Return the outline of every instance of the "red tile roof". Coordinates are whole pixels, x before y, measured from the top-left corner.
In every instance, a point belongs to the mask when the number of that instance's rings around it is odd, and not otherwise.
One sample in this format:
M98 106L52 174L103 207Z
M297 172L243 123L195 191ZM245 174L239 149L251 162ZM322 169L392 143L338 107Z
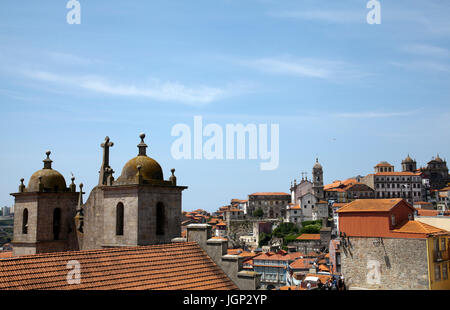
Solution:
M307 269L311 268L314 261L314 259L297 259L297 260L290 264L290 267L294 269Z
M424 234L446 233L446 231L436 227L417 221L411 221L413 220L409 221L408 221L399 228L397 229L392 230L393 232L400 233Z
M431 202L419 201L418 202L414 202L414 205L432 205L432 203Z
M289 210L297 210L301 209L300 205L296 204L298 205L293 205L293 203L291 207L289 207Z
M304 234L300 235L300 236L295 239L297 240L320 240L320 234Z
M258 192L250 195L248 196L291 196L290 194L282 192Z
M380 173L375 173L375 176L419 176L423 173L407 172L378 172Z
M0 259L5 258L9 258L13 257L13 252L11 251L2 251L4 252L0 252Z
M403 198L398 198L394 199L359 199L352 202L341 208L337 211L338 213L351 212L387 212L403 201Z
M418 209L417 211L417 215L420 216L438 216L438 215L440 211L436 210L430 210L422 209Z
M0 260L0 289L29 290L39 289L48 290L182 290L238 289L236 286L200 247L196 242L184 242L160 245L68 252L40 254ZM67 280L68 272L67 263L72 260L77 260L81 266L81 284L68 285Z

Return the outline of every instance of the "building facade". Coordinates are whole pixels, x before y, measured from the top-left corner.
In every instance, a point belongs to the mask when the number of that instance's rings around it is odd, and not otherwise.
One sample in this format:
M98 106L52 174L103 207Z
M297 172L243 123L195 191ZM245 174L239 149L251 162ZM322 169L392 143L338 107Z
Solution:
M259 209L263 210L263 218L275 219L276 218L285 218L286 214L286 211L291 199L291 195L287 193L279 192L260 192L249 195L248 204L248 213L252 216L255 211Z
M375 166L375 173L367 175L361 182L375 190L375 198L381 199L386 198L403 198L410 203L412 203L423 200L424 192L421 172L413 172L407 171L395 172L394 166L389 164L386 162L382 162Z

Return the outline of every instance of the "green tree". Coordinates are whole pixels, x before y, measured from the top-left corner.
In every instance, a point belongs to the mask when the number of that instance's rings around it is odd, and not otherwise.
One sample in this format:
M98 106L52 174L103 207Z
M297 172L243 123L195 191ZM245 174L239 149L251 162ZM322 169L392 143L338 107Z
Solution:
M261 247L268 244L272 237L272 234L261 233L259 237L259 247Z
M273 232L274 237L283 238L288 235L292 235L297 234L299 233L299 229L294 223L286 222L285 223L281 223Z
M302 227L301 231L302 235L303 233L312 234L316 234L320 233L321 225L317 225L316 223L315 225L309 224L311 225L307 225L303 227Z
M253 216L259 218L263 217L264 215L264 213L262 209L260 208L259 208L253 212Z

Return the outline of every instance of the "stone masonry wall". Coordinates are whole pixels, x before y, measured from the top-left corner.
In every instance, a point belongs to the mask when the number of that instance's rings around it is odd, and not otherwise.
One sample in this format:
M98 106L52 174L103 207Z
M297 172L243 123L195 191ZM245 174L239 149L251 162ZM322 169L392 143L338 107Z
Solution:
M384 289L390 290L403 289L428 289L428 276L426 239L405 239L383 238L364 238L348 237L349 241L345 247L341 241L341 265L346 284L349 288Z

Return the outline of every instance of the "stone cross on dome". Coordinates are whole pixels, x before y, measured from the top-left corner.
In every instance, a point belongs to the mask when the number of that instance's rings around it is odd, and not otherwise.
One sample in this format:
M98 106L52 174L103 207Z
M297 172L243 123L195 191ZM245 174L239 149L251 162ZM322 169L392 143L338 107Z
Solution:
M99 185L106 185L108 176L111 173L112 169L110 171L109 160L109 148L114 146L114 142L110 142L110 138L107 136L105 139L104 143L100 144L103 149L103 156L102 165L100 171L99 181Z

